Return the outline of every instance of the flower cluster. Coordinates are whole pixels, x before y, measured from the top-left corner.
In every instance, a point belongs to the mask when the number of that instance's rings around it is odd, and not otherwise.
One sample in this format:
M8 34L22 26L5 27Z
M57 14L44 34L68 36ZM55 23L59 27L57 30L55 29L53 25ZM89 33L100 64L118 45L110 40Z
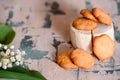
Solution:
M25 51L21 51L17 49L18 50L14 50L14 46L13 45L9 46L1 44L0 45L0 67L3 67L1 68L6 69L13 66L14 65L22 65L23 63L23 58L22 57L26 54Z

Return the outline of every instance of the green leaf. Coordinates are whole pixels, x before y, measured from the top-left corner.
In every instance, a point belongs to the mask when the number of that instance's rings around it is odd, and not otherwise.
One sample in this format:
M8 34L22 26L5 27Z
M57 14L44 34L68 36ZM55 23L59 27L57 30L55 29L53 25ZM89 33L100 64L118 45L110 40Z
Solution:
M20 73L8 71L2 70L0 70L0 78L6 78L13 79L26 80L44 80L46 79L42 79L30 76L30 75Z
M15 36L15 32L12 28L11 26L3 24L4 23L0 23L0 43L7 45L11 43L13 40Z
M22 67L18 66L10 68L9 68L3 71L8 71L18 73L25 75L32 76L30 77L38 78L38 80L47 80L40 72L32 70L26 69ZM0 68L0 71L4 69ZM1 76L0 78L2 78ZM7 78L6 76L5 78Z
M29 72L29 70L19 66L15 66L15 67L4 69L7 71L17 72L25 74L28 74ZM0 70L3 70L1 67Z
M45 80L47 79L43 76L37 71L32 70L31 72L30 70L30 75L35 77L38 78Z

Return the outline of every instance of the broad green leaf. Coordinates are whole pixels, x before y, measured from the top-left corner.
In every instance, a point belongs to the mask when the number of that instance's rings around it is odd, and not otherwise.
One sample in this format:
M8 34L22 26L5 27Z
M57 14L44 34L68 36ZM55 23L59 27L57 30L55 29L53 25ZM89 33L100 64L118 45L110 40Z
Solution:
M4 78L13 79L26 80L44 80L46 79L42 79L38 78L25 74L14 72L2 70L0 70L0 78Z
M15 36L15 32L12 28L11 26L3 24L4 23L0 23L0 43L7 45L11 43L13 40Z
M45 80L47 79L42 75L40 75L42 74L37 71L33 70L31 70L30 73L30 75L35 77L38 78Z
M32 77L37 78L39 80L46 80L44 76L39 72L37 71L31 70L18 66L10 68L9 68L3 71L7 71L12 72L14 73L15 71L15 75L17 73L22 74L26 76L26 75ZM4 77L0 76L0 78L8 78L10 76L6 77L8 76ZM0 68L0 72L4 69ZM15 77L11 77L9 78L13 78ZM16 78L17 79L20 77ZM18 76L18 75L17 74L17 76Z

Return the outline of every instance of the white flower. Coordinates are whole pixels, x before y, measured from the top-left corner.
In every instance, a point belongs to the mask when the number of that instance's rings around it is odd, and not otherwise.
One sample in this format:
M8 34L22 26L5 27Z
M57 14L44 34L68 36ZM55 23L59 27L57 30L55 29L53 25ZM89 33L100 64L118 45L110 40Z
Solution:
M6 54L10 55L8 54L10 54L10 49L7 49Z
M9 63L10 62L9 59L3 59L0 61L2 61L4 65L5 63L5 65Z
M17 62L14 63L17 65L21 64L17 61Z
M8 48L5 44L4 49L6 50Z
M24 51L21 52L23 56L24 55L27 53Z
M13 52L11 52L10 55L13 56L16 54Z
M5 53L3 51L0 53L3 57Z
M15 59L18 61L21 61L20 57L19 59Z
M2 66L3 69L7 69L7 66L5 65Z
M20 50L18 48L16 54L21 54Z
M21 55L19 54L15 56L16 60L19 61L21 60Z
M23 63L23 61L18 62L22 65Z
M0 47L2 47L2 44L0 42Z
M17 52L20 52L19 48L18 50L17 48Z
M15 48L14 45L9 46L9 47L6 45L0 44L0 47L3 47L1 48L2 50L0 52L0 67L4 68L2 69L8 69L6 68L11 67L14 65L12 64L21 65L23 64L23 62L22 58L23 60L22 56L26 54L25 51L20 51L19 49L14 52L13 49Z
M3 65L7 65L7 62L4 62Z
M10 57L11 62L15 62L15 58L14 57Z
M9 55L5 53L1 56L7 56Z
M2 64L0 61L0 66L1 68Z
M14 45L12 45L11 44L10 49L14 49Z
M6 66L8 67L12 67L12 63L10 63Z
M19 58L15 60L20 61L22 60Z

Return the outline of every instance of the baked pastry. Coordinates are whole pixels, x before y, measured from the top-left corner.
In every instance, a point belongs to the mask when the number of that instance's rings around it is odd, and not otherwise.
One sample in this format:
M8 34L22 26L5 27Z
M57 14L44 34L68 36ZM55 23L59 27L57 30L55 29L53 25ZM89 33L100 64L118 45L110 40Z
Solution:
M72 26L79 30L92 30L96 28L98 24L99 23L97 23L93 21L83 17L78 17L80 18L77 18L73 21Z
M102 34L107 34L114 42L114 28L112 22L112 21L109 15L107 14L102 10L98 8L93 8L92 11L85 9L83 9L79 12L85 17L80 17L74 20L71 27L70 28L70 36L73 47L78 48L80 48L89 52L90 53L92 53L92 39L97 36L100 36ZM95 22L94 19L97 19L98 21L98 22ZM101 18L102 16L103 20L103 21L102 23ZM107 20L104 21L104 19L105 19ZM100 21L99 19L100 16ZM100 23L98 23L99 21Z
M67 69L71 69L78 68L78 66L74 64L73 63L71 60L70 56L71 52L72 51L65 51L61 53L56 57L56 59L57 63L62 67Z
M108 35L104 34L102 34L102 35L94 37L93 40L93 51L97 58L101 60L105 60L112 57L114 52L114 48L115 46L114 42Z
M87 9L82 9L80 12L81 15L83 15L83 17L87 18L96 22L98 22L98 21L94 16L92 13L93 12Z
M84 69L90 68L94 65L95 61L92 55L86 51L85 51L81 49L78 49L78 48L74 50L73 51L71 54L71 58L74 64L81 68L86 68Z
M98 20L100 22L107 25L111 25L112 24L112 20L110 16L101 9L99 8L93 8L92 10L93 14Z
M113 56L115 47L114 38L114 30L112 22L112 20L108 14L107 14L102 10L98 8L93 8L92 11L85 9L81 10L81 12L80 12L83 16L84 17L79 17L74 20L70 28L70 35L72 43L72 44L76 49L72 51L67 51L63 52L56 57L56 60L59 65L64 68L69 69L79 68L83 68L87 69L92 67L95 63L94 57L90 54L92 53L100 60L105 60L111 58ZM98 23L99 22L101 23Z

